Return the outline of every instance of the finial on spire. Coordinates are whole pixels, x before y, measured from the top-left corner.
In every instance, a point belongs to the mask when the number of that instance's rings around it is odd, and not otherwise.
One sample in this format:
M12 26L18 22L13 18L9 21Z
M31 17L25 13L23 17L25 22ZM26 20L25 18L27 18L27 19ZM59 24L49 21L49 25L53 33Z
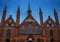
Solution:
M7 7L6 5L4 8L4 11L6 11Z
M47 17L50 19L50 16Z
M38 13L42 14L42 11L40 7L39 10L40 12Z
M28 6L28 10L30 10L30 0L27 2L29 3Z
M20 7L18 5L18 11L20 11Z
M30 4L30 0L28 6L28 11L27 12L30 17L31 14Z
M12 15L9 16L12 17Z
M54 7L54 12L56 12L56 9Z

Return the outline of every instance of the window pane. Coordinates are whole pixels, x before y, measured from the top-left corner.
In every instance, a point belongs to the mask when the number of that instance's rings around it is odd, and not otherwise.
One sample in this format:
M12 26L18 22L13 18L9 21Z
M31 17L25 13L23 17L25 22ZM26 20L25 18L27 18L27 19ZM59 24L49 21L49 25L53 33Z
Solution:
M34 33L36 34L40 34L39 29L36 25L34 28Z
M24 25L22 28L22 34L25 34L26 33L26 29Z
M53 31L51 29L50 31L50 35L52 38L53 34Z
M32 25L30 23L28 26L28 34L32 34Z
M11 30L7 30L7 37L10 37L11 35Z
M37 42L41 42L41 40L39 39L37 39Z

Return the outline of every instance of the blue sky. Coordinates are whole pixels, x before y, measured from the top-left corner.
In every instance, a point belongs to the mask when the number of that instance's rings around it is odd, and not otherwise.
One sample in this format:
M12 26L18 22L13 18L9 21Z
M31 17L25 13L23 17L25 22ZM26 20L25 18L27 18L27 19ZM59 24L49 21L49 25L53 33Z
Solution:
M39 8L41 8L43 13L43 20L46 21L46 20L50 14L50 16L54 21L54 8L55 8L58 14L59 20L60 22L60 0L30 0L30 5L32 12L32 16L36 19L38 23L40 23L39 14ZM16 21L16 14L18 6L20 6L21 15L20 16L20 22L22 22L25 18L27 15L28 6L29 0L0 0L0 22L1 20L2 14L5 4L7 7L7 11L6 20L8 18L10 14L11 14L14 20Z

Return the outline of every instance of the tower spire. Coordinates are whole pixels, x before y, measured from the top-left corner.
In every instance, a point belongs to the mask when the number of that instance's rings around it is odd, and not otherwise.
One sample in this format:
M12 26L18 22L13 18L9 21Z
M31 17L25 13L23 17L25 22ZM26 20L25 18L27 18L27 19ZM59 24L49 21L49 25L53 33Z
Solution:
M19 25L20 19L20 7L18 5L17 13L16 17L17 15L16 20L16 25Z
M54 15L57 27L59 25L59 21L58 17L57 12L54 7Z
M41 27L43 24L43 17L41 7L39 10L40 20Z
M7 12L6 9L7 8L6 5L3 11L1 23L2 21L2 25L4 21L5 23L6 13Z
M28 6L28 11L27 12L29 17L31 14L30 4L30 0Z

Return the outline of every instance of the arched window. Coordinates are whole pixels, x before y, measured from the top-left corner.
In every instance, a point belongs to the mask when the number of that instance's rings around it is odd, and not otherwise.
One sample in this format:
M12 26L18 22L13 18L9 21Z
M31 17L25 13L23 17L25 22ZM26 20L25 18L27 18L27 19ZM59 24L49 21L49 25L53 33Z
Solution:
M28 34L32 34L32 25L30 24L28 24Z
M41 42L41 39L37 39L37 42Z
M25 34L26 33L26 29L25 26L22 26L22 34Z
M5 42L10 42L10 39L6 39Z
M7 30L7 37L10 37L11 35L11 30Z
M36 25L34 28L34 33L36 34L40 34L39 29Z
M54 31L50 30L50 36L53 37L53 32Z
M50 42L54 42L54 39L51 39Z

